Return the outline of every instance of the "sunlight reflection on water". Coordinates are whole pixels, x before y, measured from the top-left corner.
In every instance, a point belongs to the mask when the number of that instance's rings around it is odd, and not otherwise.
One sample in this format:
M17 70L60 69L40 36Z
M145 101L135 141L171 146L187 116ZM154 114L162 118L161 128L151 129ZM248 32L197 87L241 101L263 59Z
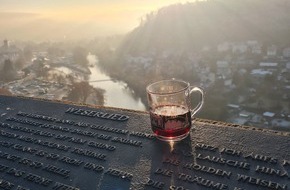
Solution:
M122 108L138 110L142 110L142 111L146 110L146 109L140 98L135 95L133 91L129 88L128 89L127 84L121 81L118 81L106 80L111 78L100 70L96 64L98 60L97 59L95 55L88 55L89 64L94 66L89 68L92 74L89 77L89 81L103 80L105 81L95 82L90 82L91 85L95 87L103 89L106 91L104 95L105 95L105 106L115 107Z

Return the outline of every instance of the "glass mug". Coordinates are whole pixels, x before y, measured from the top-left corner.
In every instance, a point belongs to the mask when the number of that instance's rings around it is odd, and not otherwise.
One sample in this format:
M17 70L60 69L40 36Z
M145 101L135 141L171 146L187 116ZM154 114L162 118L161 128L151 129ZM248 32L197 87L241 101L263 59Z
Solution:
M166 141L178 141L183 139L187 137L189 133L191 128L192 120L197 112L202 108L204 101L204 93L202 89L198 87L193 87L187 82L180 80L170 79L172 80L165 80L153 83L147 86L146 90L149 107L151 126L154 133L158 139ZM200 99L198 104L195 108L191 109L191 105L190 96L193 92L199 92L200 96L199 95Z

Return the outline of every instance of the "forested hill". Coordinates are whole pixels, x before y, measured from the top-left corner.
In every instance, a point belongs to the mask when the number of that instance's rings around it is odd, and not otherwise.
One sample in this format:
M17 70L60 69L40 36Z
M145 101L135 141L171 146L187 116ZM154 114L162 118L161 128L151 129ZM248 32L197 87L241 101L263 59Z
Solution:
M148 14L141 20L140 25L131 32L127 36L119 49L120 53L124 55L124 53L136 54L167 49L174 50L184 50L199 49L205 45L213 45L225 41L234 41L257 40L264 43L271 43L283 45L290 45L290 0L209 0L183 4L177 4L162 8L155 12Z

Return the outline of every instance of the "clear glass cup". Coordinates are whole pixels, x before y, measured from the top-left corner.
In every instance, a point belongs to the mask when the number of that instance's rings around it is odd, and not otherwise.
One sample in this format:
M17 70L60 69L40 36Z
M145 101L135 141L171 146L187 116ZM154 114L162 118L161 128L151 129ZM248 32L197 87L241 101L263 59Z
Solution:
M202 107L204 102L204 93L201 88L192 86L187 82L181 80L172 79L168 80L165 80L153 83L147 86L146 88L152 129L157 138L164 141L179 141L187 137L190 132L191 127L194 116ZM200 94L198 103L196 107L192 109L191 102L191 95L193 92L197 92Z

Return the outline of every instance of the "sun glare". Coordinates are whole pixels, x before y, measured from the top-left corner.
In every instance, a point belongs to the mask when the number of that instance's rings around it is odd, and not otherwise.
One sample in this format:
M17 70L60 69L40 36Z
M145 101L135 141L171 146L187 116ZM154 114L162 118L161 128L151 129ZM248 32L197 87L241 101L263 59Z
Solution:
M114 20L126 19L128 23L129 22L138 20L142 16L146 14L156 10L162 6L170 4L169 2L165 3L161 1L154 3L146 3L134 4L126 2L121 3L109 4L100 4L96 3L89 5L85 5L81 6L77 5L72 5L68 7L61 7L45 10L43 12L46 16L51 17L54 19L62 20L79 21L95 20L96 21L101 20L110 21L114 22Z
M165 1L161 0L151 1L153 0L136 2L135 0L113 1L115 2L102 0L95 1L91 0L65 2L67 1L54 2L46 0L40 2L31 0L29 3L24 1L15 3L14 1L4 3L0 10L1 16L0 25L6 25L6 30L1 32L0 33L1 34L9 38L30 39L35 38L35 35L40 36L46 35L52 28L57 28L58 33L48 35L48 38L59 38L59 36L67 35L67 31L75 37L84 32L79 30L85 28L88 34L84 35L89 38L97 36L103 36L126 33L132 30L139 25L141 18L152 11L156 11L160 8L171 4L180 3L184 3L184 1L176 0L171 0ZM16 25L22 32L21 34L14 32ZM35 26L40 26L37 31L28 31Z

